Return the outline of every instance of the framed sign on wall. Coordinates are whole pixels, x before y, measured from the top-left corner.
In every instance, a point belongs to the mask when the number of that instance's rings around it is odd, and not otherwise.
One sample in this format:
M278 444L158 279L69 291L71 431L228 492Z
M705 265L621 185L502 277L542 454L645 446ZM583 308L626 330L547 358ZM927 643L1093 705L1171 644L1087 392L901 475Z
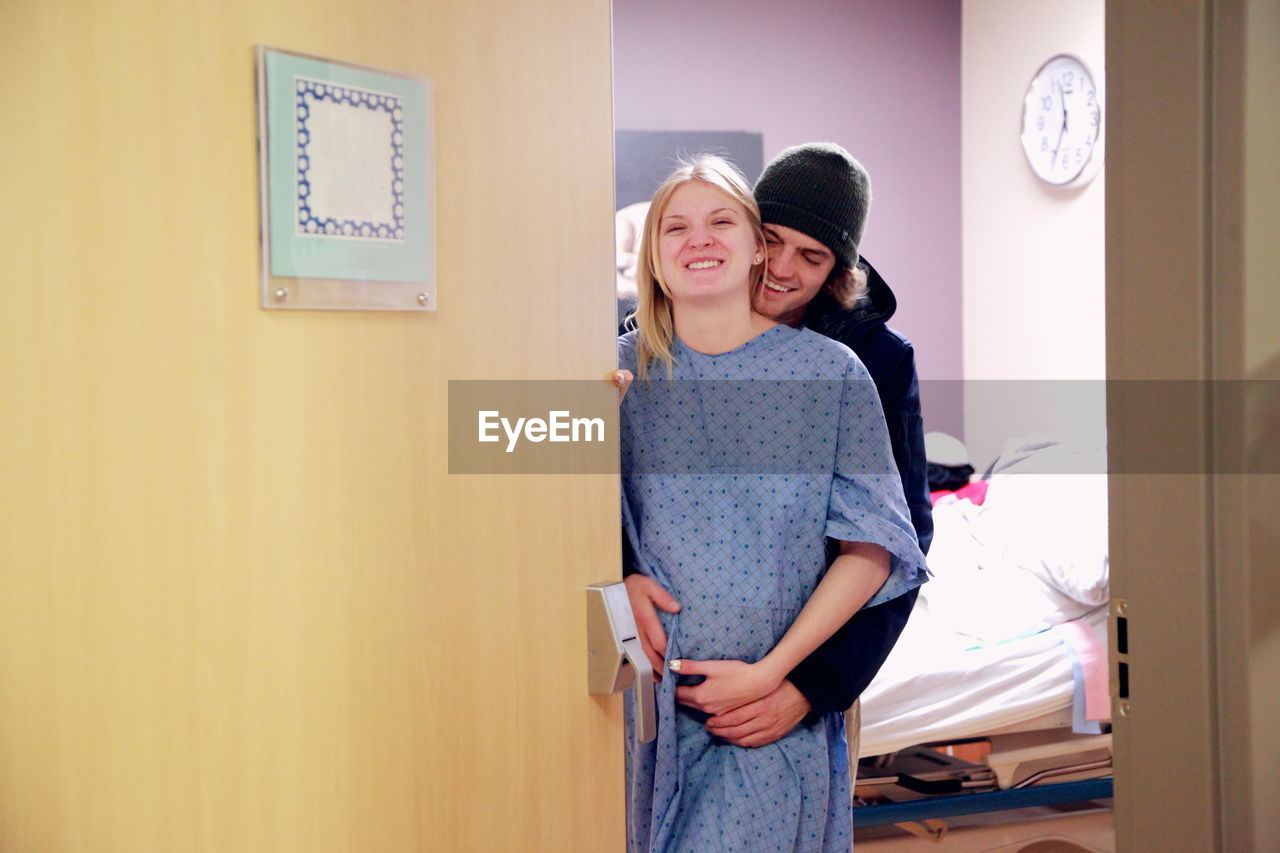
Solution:
M431 82L426 78L259 46L256 50L257 67L262 260L261 306L268 309L435 310L435 229Z

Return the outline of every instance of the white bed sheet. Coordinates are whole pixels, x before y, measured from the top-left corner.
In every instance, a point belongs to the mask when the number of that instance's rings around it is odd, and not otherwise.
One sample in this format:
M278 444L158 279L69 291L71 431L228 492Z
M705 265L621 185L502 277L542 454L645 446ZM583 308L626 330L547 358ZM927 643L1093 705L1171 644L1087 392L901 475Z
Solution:
M971 636L954 632L940 620L929 618L928 609L919 603L902 636L877 677L862 695L861 757L879 755L922 743L955 740L978 736L1071 707L1075 690L1070 661L1059 634L1052 630L985 646ZM1092 627L1105 648L1108 609L1105 604L1091 610L1081 619Z
M948 497L933 507L934 537L928 559L933 578L923 587L905 631L874 681L862 695L861 756L879 755L921 743L976 737L1071 708L1075 688L1070 658L1054 626L1074 619L1088 622L1106 648L1108 581L1106 476L1101 474L1069 474L1077 450L1051 437L1027 436L1010 440L994 465L983 505Z

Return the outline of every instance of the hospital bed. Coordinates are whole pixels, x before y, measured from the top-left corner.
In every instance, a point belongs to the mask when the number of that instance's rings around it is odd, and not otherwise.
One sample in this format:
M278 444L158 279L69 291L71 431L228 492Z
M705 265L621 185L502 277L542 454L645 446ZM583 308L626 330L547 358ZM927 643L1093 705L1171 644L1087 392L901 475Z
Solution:
M940 498L934 508L935 534L928 561L934 578L923 587L902 638L860 700L860 725L850 725L851 749L861 758L857 769L855 827L896 824L937 834L945 817L1111 797L1110 703L1106 653L1109 616L1106 481L1097 458L1041 435L1010 440L979 487Z

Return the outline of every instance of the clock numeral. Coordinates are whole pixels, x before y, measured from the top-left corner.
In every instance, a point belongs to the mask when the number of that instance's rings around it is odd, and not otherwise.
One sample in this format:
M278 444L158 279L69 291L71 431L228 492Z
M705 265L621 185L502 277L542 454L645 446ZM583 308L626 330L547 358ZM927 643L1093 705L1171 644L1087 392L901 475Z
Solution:
M1092 135L1088 135L1084 141L1084 146L1087 148L1092 146L1094 142Z
M1041 151L1046 153L1049 149L1048 140L1047 136L1041 138Z
M1088 106L1093 107L1096 102L1096 94L1094 90L1088 90L1086 101Z
M1036 125L1036 131L1043 131L1045 127L1045 119L1043 115L1042 115L1037 118Z
M1091 127L1097 127L1099 122L1099 111L1095 109L1090 113L1090 123Z
M1052 106L1052 97L1048 95L1042 97L1041 101L1042 105L1042 109L1046 110L1050 110Z

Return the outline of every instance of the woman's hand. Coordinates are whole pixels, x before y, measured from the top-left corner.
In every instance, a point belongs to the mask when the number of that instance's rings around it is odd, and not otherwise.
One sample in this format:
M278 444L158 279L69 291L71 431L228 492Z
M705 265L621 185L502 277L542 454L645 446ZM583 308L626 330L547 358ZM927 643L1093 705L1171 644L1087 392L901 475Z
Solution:
M621 403L633 381L634 377L630 371L621 369L614 372L611 377L611 381L618 388L619 394L618 399L620 404Z
M701 675L706 677L702 684L677 687L676 698L681 703L714 716L721 715L766 696L778 687L782 679L763 664L750 664L737 660L718 660L698 661L677 659L669 662L668 667L681 675Z
M641 574L633 574L623 578L643 650L652 664L654 682L661 682L666 647L666 635L657 613L657 609L672 613L678 612L682 607L667 590L651 578Z

